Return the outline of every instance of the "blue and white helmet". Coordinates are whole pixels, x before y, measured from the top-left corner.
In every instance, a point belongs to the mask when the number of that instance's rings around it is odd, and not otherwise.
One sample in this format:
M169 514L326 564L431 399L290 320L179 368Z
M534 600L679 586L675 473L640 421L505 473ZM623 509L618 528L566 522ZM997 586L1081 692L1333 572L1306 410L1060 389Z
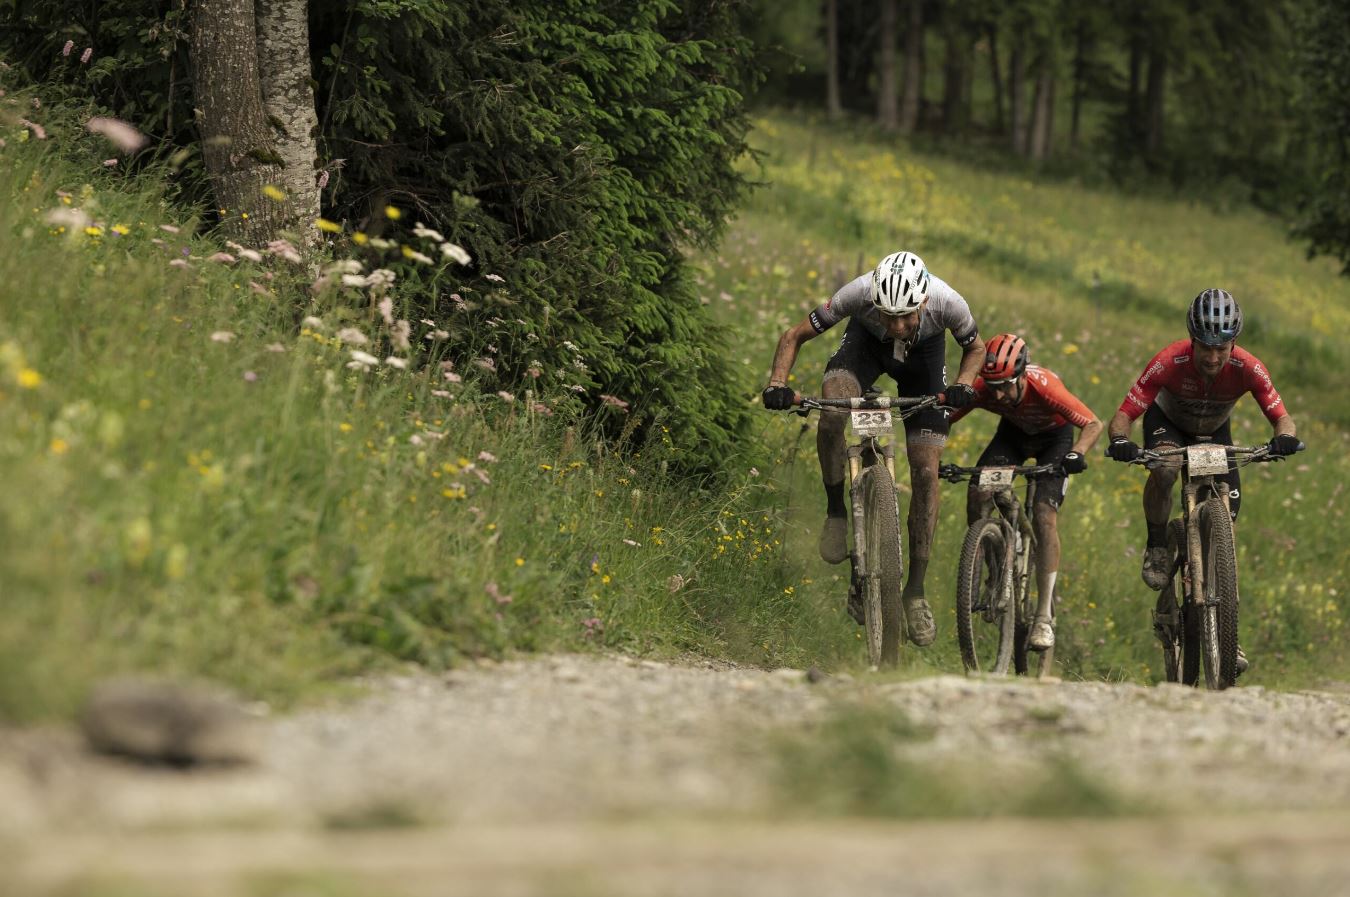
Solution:
M917 311L927 297L930 276L922 259L910 252L897 252L886 256L873 271L871 297L873 305L884 314L895 316L908 315Z
M1243 323L1242 313L1234 297L1224 289L1210 288L1198 294L1192 302L1187 317L1188 332L1194 340L1209 346L1221 346L1236 339L1242 329Z

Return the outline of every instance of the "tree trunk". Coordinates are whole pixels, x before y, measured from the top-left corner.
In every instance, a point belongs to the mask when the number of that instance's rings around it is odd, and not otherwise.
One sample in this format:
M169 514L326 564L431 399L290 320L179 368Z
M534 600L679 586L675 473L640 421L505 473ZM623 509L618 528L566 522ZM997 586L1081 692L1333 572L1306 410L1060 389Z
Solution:
M877 117L879 125L885 130L894 130L898 124L898 107L895 35L897 23L897 0L881 0L878 45L878 70Z
M825 8L827 44L827 116L829 120L838 120L843 113L840 88L839 32L838 17L838 0L826 0Z
M908 23L905 33L904 59L905 69L900 117L900 128L905 133L913 133L918 127L922 93L923 59L923 29L922 0L908 0Z
M1142 125L1143 117L1142 113L1141 90L1144 55L1143 41L1136 35L1130 42L1129 71L1129 83L1126 101L1126 111L1127 131L1136 148L1142 140L1144 129Z
M281 186L289 198L291 225L303 243L317 242L317 230L312 226L320 211L320 197L316 179L318 121L315 107L308 26L308 0L256 0L257 18L258 63L264 107L283 166Z
M966 90L966 73L969 55L969 36L958 24L948 24L944 30L945 56L944 67L943 114L943 127L948 134L960 134L964 129L967 121Z
M1081 109L1085 87L1086 69L1087 39L1085 26L1081 21L1076 29L1075 52L1073 67L1073 84L1070 140L1070 149L1076 151L1078 146L1080 130Z
M1148 62L1147 87L1147 110L1145 148L1148 155L1155 156L1162 150L1164 136L1163 131L1164 122L1165 84L1167 61L1166 55L1158 49L1150 52Z
M997 42L997 26L991 25L989 31L990 65L994 104L994 129L997 134L1005 134L1004 97Z
M1053 68L1048 59L1039 62L1034 94L1033 107L1027 156L1036 161L1044 160L1049 155L1052 139L1054 95L1055 84Z
M243 242L258 244L274 239L287 220L287 204L266 198L262 188L281 183L282 166L265 117L260 86L253 0L196 0L191 27L191 64L204 164L226 232Z
M1009 68L1009 102L1012 150L1017 154L1024 155L1028 153L1026 112L1024 108L1025 72L1023 43L1020 35L1014 35L1014 42L1010 53Z

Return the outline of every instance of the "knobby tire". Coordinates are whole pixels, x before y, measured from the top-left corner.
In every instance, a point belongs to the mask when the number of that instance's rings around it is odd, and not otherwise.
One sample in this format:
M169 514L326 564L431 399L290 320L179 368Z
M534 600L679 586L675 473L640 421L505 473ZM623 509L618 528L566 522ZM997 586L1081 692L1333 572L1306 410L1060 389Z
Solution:
M863 596L868 629L869 659L875 665L885 667L895 666L898 661L902 624L901 594L903 585L903 572L897 497L893 479L886 465L879 459L861 472L857 486L862 490L864 513L864 542L867 569L880 575L865 579L868 593ZM879 623L881 632L879 656L872 656L871 648L874 644L874 627ZM880 607L881 621L874 620L871 608Z
M1206 567L1206 589L1218 603L1214 609L1219 663L1217 687L1223 690L1234 685L1237 677L1238 619L1238 588L1235 540L1231 517L1223 501L1218 496L1211 496L1202 507L1201 519Z
M1005 675L1012 657L1016 626L1015 596L1004 593L1009 584L1004 569L1006 561L1006 539L1002 522L984 517L967 530L959 564L956 607L958 640L964 665L968 671ZM982 609L983 602L1000 602L1004 605L992 624L986 620Z

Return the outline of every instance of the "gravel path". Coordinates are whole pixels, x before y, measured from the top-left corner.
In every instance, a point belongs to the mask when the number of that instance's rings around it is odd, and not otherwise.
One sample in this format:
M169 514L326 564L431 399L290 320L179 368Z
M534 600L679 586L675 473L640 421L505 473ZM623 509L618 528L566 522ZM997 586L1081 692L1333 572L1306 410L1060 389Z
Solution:
M263 874L320 874L314 894L654 894L699 892L797 894L875 892L951 893L998 884L1001 893L1222 893L1265 890L1278 880L1283 893L1350 893L1350 695L1236 689L1216 696L1174 686L974 680L948 676L901 682L836 677L813 683L800 671L762 671L712 664L670 665L618 657L556 656L373 682L363 698L258 723L259 762L243 769L148 769L87 754L71 731L0 732L0 894L72 894L75 881L142 880L150 894L256 894ZM895 746L912 768L979 781L1017 781L1066 761L1122 798L1134 815L1109 820L978 820L862 822L839 819L785 805L778 746L786 738L800 744L844 707L906 717L924 734ZM328 891L327 873L368 885ZM923 876L900 875L901 861L925 869ZM1163 889L1133 891L1146 880Z

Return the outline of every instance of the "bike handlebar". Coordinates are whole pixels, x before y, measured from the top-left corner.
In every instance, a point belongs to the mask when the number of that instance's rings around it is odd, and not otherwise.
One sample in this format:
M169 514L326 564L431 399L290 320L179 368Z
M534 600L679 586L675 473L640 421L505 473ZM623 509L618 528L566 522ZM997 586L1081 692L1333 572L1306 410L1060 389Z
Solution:
M1261 444L1254 446L1224 446L1226 455L1230 458L1239 459L1241 464L1258 463L1272 463L1285 460L1287 456L1271 454L1270 444ZM1188 446L1168 449L1144 449L1138 457L1126 463L1146 466L1173 457L1185 457ZM1301 440L1296 451L1304 451L1306 446Z
M932 407L946 407L939 405L939 395L933 395L914 397L895 397L882 395L867 397L843 397L831 398L806 396L794 393L794 408L786 409L806 417L810 410L836 409L845 410L897 410L902 420L922 410Z
M939 467L939 477L953 483L957 483L977 475L983 470L1006 467L1009 465L989 465L969 467L964 467L952 464L944 464ZM1061 466L1057 464L1042 464L1040 465L1016 466L1012 468L1014 475L1029 478L1055 474L1062 472Z

